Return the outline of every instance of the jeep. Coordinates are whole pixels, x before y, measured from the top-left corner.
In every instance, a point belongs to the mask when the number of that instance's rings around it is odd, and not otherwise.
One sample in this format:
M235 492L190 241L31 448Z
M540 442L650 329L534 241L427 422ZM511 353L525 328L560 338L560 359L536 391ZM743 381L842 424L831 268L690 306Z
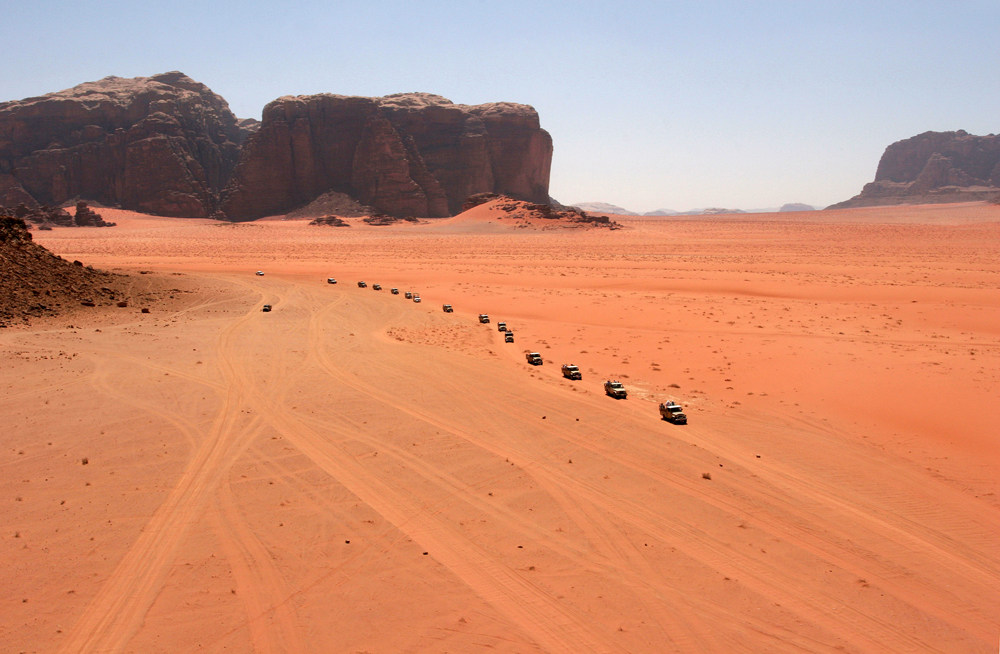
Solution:
M363 288L367 287L367 286L366 282L362 281L359 281L357 285L358 285L359 288Z
M453 310L452 305L448 304L444 304L446 305L443 305L443 311L449 313L453 312Z
M504 332L508 329L507 328L506 322L500 321L502 322L498 322L498 331Z
M674 424L687 424L687 416L682 412L682 407L671 401L659 404L659 411L662 418Z
M414 295L413 300L416 303L420 303L421 301L421 299L419 295Z
M268 304L264 304L262 308L263 313L264 312L268 312L272 311L272 305Z
M256 276L264 276L264 272L262 271L256 271Z
M480 323L489 323L490 319L488 315L486 314L479 314L478 318Z
M337 282L338 281L334 278L328 278L327 281L328 284L336 284Z
M627 392L621 382L616 380L612 381L608 380L604 384L606 394L616 399L627 399Z
M380 284L374 284L372 288L374 288L372 289L378 291L382 290L382 288Z
M405 291L405 298L408 299L412 299L413 295L412 292L407 291L406 293Z
M513 332L509 331L508 330L505 334L505 342L508 343L513 343L514 341L514 336Z
M536 352L530 352L525 354L526 359L529 364L538 366L543 364L542 358L540 354Z
M569 364L564 364L561 368L563 376L569 379L574 380L582 380L582 375L577 366Z
M391 288L390 291L391 294L398 295L399 293L399 289L397 288Z

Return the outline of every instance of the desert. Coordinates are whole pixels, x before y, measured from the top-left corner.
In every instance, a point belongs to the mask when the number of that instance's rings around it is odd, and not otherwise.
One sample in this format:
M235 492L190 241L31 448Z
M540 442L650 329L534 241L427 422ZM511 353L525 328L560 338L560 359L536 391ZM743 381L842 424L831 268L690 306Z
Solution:
M0 512L0 642L5 652L183 652L994 652L1000 630L1000 403L1000 207L982 201L759 214L662 217L611 216L621 229L514 217L488 203L453 217L376 226L346 215L343 228L279 216L239 224L99 208L112 229L54 227L31 235L52 253L120 276L115 290L129 299L9 324L0 331ZM656 407L669 399L683 405L688 425L662 421ZM625 401L605 396L603 381L620 380L629 392ZM420 305L389 293L390 286L421 294ZM579 365L582 381L562 378L561 364ZM495 326L501 319L515 333L512 345ZM528 351L542 354L543 366L526 364Z

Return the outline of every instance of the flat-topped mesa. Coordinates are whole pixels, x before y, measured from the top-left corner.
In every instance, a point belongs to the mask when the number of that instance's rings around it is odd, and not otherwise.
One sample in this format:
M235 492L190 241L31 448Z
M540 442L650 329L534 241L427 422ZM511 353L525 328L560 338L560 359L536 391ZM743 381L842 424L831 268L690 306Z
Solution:
M975 136L960 130L955 132L928 132L894 143L887 147L880 161L874 181L866 185L860 194L849 200L827 207L832 208L905 204L959 202L989 200L1000 192L1000 135Z
M188 217L206 217L215 213L218 191L226 184L238 158L241 141L254 125L241 125L222 97L182 73L172 72L149 77L125 78L111 77L42 96L0 104L0 205L32 204L60 205L78 197L153 214Z
M424 93L410 93L370 98L326 94L279 98L265 107L259 130L248 138L232 179L222 195L221 210L231 220L241 221L287 212L330 190L348 193L358 201L392 216L442 217L458 213L465 198L479 192L498 192L533 202L547 202L552 139L540 126L537 112L528 105L496 103L473 106L457 105L440 96Z

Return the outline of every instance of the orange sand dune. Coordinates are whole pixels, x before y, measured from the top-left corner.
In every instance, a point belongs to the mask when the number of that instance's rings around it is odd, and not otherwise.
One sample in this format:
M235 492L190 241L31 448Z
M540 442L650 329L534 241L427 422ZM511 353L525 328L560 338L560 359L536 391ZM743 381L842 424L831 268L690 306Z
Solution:
M38 232L35 239L59 254L101 267L136 271L133 304L0 331L0 553L0 643L5 651L78 653L203 652L994 652L1000 630L1000 431L1000 208L974 204L679 219L622 218L623 231L494 229L490 213L413 226L328 228L277 220L231 225L101 210L118 228ZM659 419L658 401L681 401L691 424L677 427ZM602 393L605 378L622 379L630 397L617 402ZM171 296L142 315L140 298L153 286ZM585 377L573 383L559 375L560 363L577 363ZM421 305L388 293L391 286L420 293ZM495 324L506 319L517 341L506 345ZM541 368L525 364L525 350L543 354Z

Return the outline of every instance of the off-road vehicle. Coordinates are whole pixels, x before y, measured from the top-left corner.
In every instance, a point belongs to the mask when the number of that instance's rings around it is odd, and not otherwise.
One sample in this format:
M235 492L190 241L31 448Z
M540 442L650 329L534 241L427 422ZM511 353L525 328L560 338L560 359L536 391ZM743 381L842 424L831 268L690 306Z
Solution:
M502 322L498 322L497 327L498 325L498 331L504 332L507 331L507 327L506 322L500 321Z
M543 361L540 353L534 352L526 353L526 360L529 364L534 365L543 365Z
M270 304L266 304L262 306L262 311L264 312L268 312L272 311L272 307Z
M372 288L374 288L372 289L378 291L382 290L382 288L380 284L374 284Z
M406 293L405 291L405 298L408 299L412 299L413 297L413 296L412 292L407 291Z
M671 401L659 404L659 411L662 418L675 424L687 424L687 416L683 412L681 406Z
M338 281L334 278L328 278L327 281L328 284L336 284L337 282Z
M604 386L606 394L616 399L627 399L627 391L620 381L615 380L613 381L609 380L604 383Z
M399 295L399 289L397 288L391 288L390 291L391 294Z
M262 271L256 271L256 276L264 276L264 272Z
M421 301L421 299L419 295L414 295L413 300L416 303L420 303Z
M448 304L444 304L443 307L443 312L451 313L453 310L452 305Z
M514 336L513 332L509 331L508 330L505 334L505 342L508 343L513 343L514 341Z
M363 288L367 287L367 286L366 282L362 281L359 281L357 285L358 285L359 288Z
M563 376L569 379L574 380L582 380L582 375L577 366L570 364L564 364L561 368Z
M478 318L480 323L489 323L490 319L488 315L486 314L479 314Z

